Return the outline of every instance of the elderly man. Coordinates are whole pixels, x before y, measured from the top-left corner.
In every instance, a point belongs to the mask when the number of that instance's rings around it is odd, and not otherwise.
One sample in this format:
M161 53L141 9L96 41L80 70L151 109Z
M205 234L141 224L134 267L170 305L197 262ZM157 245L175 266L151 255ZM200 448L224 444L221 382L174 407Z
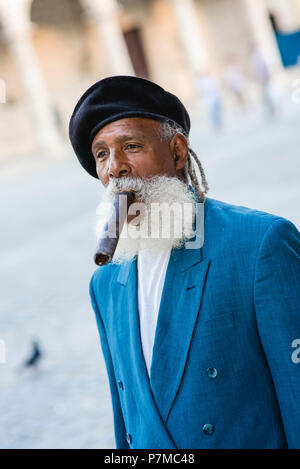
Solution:
M232 205L206 197L208 186L201 163L189 145L190 120L186 110L178 98L150 81L135 77L115 76L99 81L86 91L77 104L70 121L70 139L81 165L105 186L105 200L111 200L117 190L132 189L147 209L137 224L141 230L154 205L166 203L204 208L204 223L195 223L197 210L193 210L192 218L174 214L172 226L177 228L177 235L151 237L159 221L147 227L149 236L120 238L112 262L97 268L90 281L90 296L95 313L108 374L113 407L115 434L117 448L173 449L226 448L300 448L300 236L295 226L283 218L244 207ZM128 217L123 226L129 228L136 218ZM201 242L198 246L192 242L198 235Z

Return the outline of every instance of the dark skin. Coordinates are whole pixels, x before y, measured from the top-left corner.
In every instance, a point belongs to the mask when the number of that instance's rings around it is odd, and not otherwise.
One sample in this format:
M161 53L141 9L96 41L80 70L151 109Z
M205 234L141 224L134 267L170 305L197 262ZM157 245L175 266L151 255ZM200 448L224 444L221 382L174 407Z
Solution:
M159 122L148 118L133 117L121 119L106 125L96 135L92 143L92 152L96 162L96 171L99 178L103 185L107 186L111 177L119 178L125 176L147 178L157 175L163 175L177 177L185 182L183 169L187 160L188 154L188 145L187 141L183 135L177 134L172 138L171 142L161 140L159 133Z
M177 177L185 182L183 168L187 160L188 154L188 146L186 138L180 134L176 134L170 142L161 139L159 132L159 122L151 119L145 118L134 117L121 119L106 125L95 136L92 143L92 152L96 162L96 171L100 181L104 186L108 185L110 178L118 178L126 176L145 178L157 175L164 175L172 177ZM128 223L134 219L136 215L127 216ZM134 202L139 202L137 197Z

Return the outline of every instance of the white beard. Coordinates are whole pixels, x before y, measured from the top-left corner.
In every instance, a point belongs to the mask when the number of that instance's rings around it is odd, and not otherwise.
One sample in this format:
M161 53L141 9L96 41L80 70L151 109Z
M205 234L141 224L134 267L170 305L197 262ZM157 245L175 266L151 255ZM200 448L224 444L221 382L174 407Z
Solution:
M117 178L110 181L103 198L97 208L95 232L98 240L101 234L107 219L107 212L116 192L127 190L133 190L143 204L144 211L139 214L129 223L125 221L112 262L119 264L125 261L130 261L143 249L151 250L154 254L158 252L180 247L194 235L193 224L195 213L196 200L194 194L187 185L176 177L160 176L155 176L147 179L127 177ZM135 215L137 207L135 203L129 208L129 213ZM165 211L157 216L159 208Z

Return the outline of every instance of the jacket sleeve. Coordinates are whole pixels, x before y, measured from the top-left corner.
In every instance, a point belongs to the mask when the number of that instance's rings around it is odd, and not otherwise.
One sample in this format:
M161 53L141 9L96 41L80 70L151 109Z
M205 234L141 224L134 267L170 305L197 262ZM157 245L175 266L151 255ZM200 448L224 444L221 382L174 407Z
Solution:
M258 330L272 376L280 408L287 441L289 448L300 448L300 308L300 233L292 223L282 218L278 218L269 225L261 242L257 258L254 283L254 298Z
M103 322L97 305L94 293L93 284L93 277L91 278L89 290L90 292L91 301L95 314L101 342L102 350L107 370L109 380L112 404L113 409L114 421L114 426L116 445L116 449L129 449L129 446L126 440L126 433L122 411L116 381L112 360L110 351L105 331Z

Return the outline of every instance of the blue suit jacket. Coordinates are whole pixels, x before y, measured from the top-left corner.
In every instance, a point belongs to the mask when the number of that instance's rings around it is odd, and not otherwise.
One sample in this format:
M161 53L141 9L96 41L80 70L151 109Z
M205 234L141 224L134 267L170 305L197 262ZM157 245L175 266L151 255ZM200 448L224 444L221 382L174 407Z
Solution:
M285 219L261 212L207 198L205 204L204 243L202 248L194 250L182 248L172 250L162 295L156 331L150 377L147 373L141 345L137 304L137 259L119 266L113 264L97 268L90 282L90 294L96 317L109 378L114 416L115 435L117 448L184 449L211 448L300 448L300 236L295 226Z

